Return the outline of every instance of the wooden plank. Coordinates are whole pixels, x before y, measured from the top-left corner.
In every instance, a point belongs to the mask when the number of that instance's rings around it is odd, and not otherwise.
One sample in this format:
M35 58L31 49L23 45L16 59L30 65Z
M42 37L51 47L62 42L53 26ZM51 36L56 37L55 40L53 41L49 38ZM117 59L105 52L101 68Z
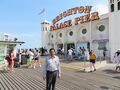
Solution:
M27 88L34 90L32 89L40 88L34 83L32 78L30 78L26 77L30 75L26 75L22 72L18 71L19 72L16 72L15 76L18 76L15 78L17 78L23 83L24 83L26 87L29 87ZM31 79L32 79L32 80L31 81Z
M7 78L5 78L4 73L2 73L0 74L1 76L2 83L3 85L5 90L14 90L10 85L8 82L9 82Z
M2 83L2 80L0 78L0 90L5 90Z

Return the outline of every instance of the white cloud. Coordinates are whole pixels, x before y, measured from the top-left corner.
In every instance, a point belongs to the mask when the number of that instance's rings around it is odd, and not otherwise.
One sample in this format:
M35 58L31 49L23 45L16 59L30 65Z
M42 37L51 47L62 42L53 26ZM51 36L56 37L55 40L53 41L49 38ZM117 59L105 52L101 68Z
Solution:
M93 7L92 11L98 11L100 15L105 14L109 12L108 7L108 5L102 4L103 3L99 4L101 3L98 4L94 7Z

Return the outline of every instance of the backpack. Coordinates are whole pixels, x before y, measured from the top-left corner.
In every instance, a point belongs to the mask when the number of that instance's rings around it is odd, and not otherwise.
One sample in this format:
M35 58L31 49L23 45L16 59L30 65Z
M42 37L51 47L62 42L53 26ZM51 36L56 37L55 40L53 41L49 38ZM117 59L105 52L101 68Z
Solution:
M10 56L7 55L5 58L5 60L9 61L10 60Z

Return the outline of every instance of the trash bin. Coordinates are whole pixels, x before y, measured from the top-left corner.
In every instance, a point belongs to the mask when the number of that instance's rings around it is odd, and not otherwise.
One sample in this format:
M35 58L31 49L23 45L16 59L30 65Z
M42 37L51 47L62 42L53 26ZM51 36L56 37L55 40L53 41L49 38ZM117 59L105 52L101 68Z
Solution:
M20 67L19 58L15 58L14 61L14 67L16 68Z
M27 64L27 56L26 55L22 55L21 58L21 65L26 64Z

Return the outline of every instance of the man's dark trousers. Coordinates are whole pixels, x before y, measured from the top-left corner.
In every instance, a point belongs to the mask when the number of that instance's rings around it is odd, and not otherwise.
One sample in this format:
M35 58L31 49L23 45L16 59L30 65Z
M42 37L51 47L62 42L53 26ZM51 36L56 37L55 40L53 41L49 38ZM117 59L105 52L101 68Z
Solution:
M52 90L55 90L55 85L58 71L47 71L46 76L46 90L51 90L51 88L52 86Z

